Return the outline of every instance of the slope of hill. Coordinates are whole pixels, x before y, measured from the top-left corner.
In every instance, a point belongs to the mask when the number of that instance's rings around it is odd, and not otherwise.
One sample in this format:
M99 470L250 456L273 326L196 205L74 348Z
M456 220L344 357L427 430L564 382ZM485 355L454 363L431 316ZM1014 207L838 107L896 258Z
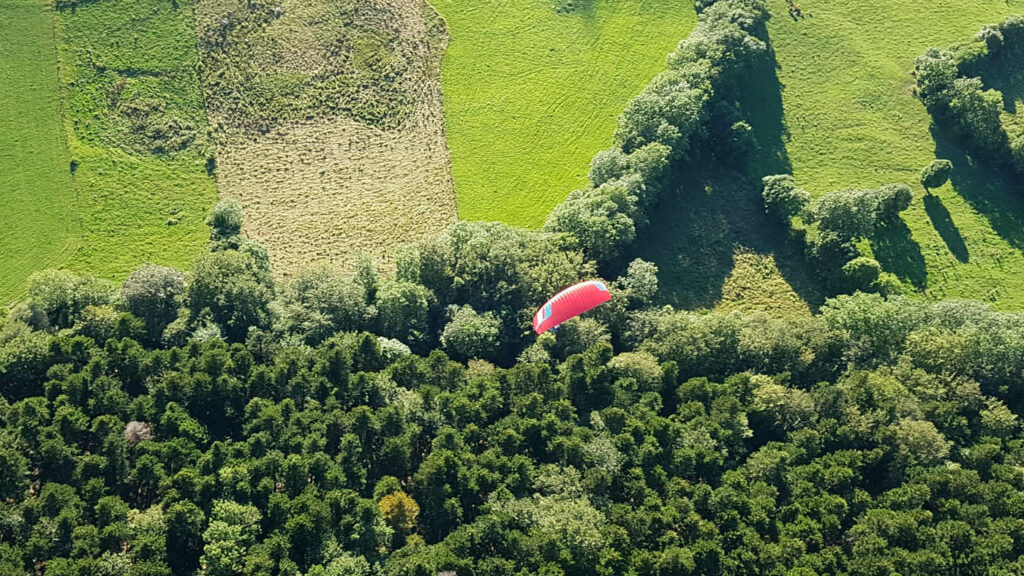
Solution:
M1017 190L988 169L969 160L962 149L941 135L930 133L931 118L912 94L914 59L930 46L945 47L971 38L984 25L1000 21L1008 14L1024 10L1024 6L1003 0L871 1L850 3L821 0L800 1L806 18L796 21L787 16L785 0L771 0L775 16L768 26L776 55L787 129L784 161L762 168L767 173L791 170L800 184L816 195L840 188L866 188L899 181L914 186L916 200L903 217L906 227L870 246L883 267L899 276L911 289L923 291L926 297L959 297L985 299L1002 308L1024 307L1024 201ZM934 198L926 199L918 181L920 169L936 157L951 159L956 167L951 184L934 191ZM764 85L766 91L779 89Z
M69 167L70 158L61 121L60 98L53 30L53 12L43 0L0 0L0 21L4 24L0 37L0 131L0 282L0 306L18 297L24 290L26 277L37 269L59 265L76 245L78 232Z
M664 57L692 28L696 19L691 3L662 0L590 0L579 2L476 0L436 0L432 2L448 23L452 39L442 65L445 115L461 218L473 220L494 220L530 227L539 227L550 210L574 189L586 185L587 164L595 153L611 144L617 118L626 104L664 65ZM553 7L573 5L574 9L559 12Z

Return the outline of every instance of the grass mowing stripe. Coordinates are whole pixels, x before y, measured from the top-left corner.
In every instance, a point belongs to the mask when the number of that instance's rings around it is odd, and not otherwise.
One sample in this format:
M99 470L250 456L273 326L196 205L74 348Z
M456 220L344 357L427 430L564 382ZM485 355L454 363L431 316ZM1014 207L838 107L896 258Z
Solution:
M588 163L594 154L611 144L617 118L630 98L665 67L665 57L697 22L691 3L666 0L583 0L574 12L556 13L553 0L433 0L433 4L447 21L451 39L442 64L442 87L445 100L446 131L451 151L460 218L472 220L496 220L529 227L540 227L549 211L571 191L585 185Z
M46 0L0 0L0 54L4 55L0 60L0 305L11 302L23 294L27 277L37 269L60 265L77 242L73 192L69 168L69 157L60 113L60 97L53 26L53 13Z

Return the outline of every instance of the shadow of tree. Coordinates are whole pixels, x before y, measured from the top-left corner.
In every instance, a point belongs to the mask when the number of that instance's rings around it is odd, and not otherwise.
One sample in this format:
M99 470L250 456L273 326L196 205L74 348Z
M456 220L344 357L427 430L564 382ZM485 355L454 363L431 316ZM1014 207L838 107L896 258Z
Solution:
M747 167L723 167L720 163L697 160L675 168L678 174L675 183L664 191L648 227L638 235L635 255L658 264L660 272L660 301L681 308L709 308L722 299L723 285L735 268L734 253L739 246L758 254L772 255L779 272L800 298L816 309L824 300L819 282L807 264L802 243L788 228L765 214L761 197L761 177L770 174L788 173L792 171L785 144L789 134L785 125L780 82L776 74L777 64L773 51L766 58L745 75L739 103L746 120L754 130L759 146Z
M949 159L954 165L950 178L953 188L978 212L984 216L997 234L1018 250L1024 251L1024 197L1021 193L1024 189L1024 184L1020 176L1005 168L979 163L966 152L963 146L944 130L933 125L931 130L935 145L936 157Z
M919 245L912 237L910 230L902 220L898 220L879 227L870 241L875 258L881 265L883 270L891 273L903 280L909 281L915 288L921 290L927 287L927 267Z
M965 263L969 262L969 251L959 230L953 221L950 213L937 196L929 194L924 197L924 204L926 212L934 227L947 246L950 251L958 261Z
M739 103L746 119L753 129L758 142L758 150L750 165L751 175L759 178L766 175L792 173L792 167L786 148L790 135L784 116L783 97L784 86L776 74L781 67L777 62L773 48L769 45L769 50L763 63L754 67L747 76L748 89L743 90Z

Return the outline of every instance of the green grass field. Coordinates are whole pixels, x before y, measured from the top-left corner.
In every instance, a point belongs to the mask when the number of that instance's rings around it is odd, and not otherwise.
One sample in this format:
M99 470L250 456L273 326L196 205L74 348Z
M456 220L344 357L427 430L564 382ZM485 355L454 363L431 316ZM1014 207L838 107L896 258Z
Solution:
M118 280L145 261L188 268L204 247L209 234L204 217L216 199L215 183L205 164L212 153L203 101L197 74L193 5L189 0L170 2L162 0L99 0L63 9L57 17L58 54L65 101L64 115L71 154L78 165L74 177L82 236L79 248L67 263L67 267Z
M44 0L0 0L0 55L0 148L0 293L0 306L23 294L26 278L35 270L59 265L72 252L77 240L77 227L69 166L70 159L61 120L60 95L53 31L53 13Z
M931 118L913 94L913 60L930 46L945 47L971 38L981 27L1024 9L1022 0L910 0L898 3L884 0L845 3L828 0L800 0L806 18L796 21L788 16L785 0L771 0L773 16L768 28L778 66L753 73L743 100L765 152L754 162L748 177L683 183L678 194L669 193L638 242L638 255L656 261L663 271L663 301L687 307L732 307L793 309L793 293L814 306L820 295L798 249L789 245L782 230L773 232L746 205L759 202L757 178L766 174L792 172L799 183L817 197L833 189L874 187L898 181L913 186L915 199L900 225L889 227L861 247L902 280L910 293L927 298L968 298L988 301L1003 309L1024 308L1024 196L1010 177L971 159L951 137L932 128ZM935 157L948 158L956 165L950 183L927 195L919 183L920 169ZM750 267L752 253L761 259L759 265ZM710 195L700 194L705 183Z
M665 57L694 26L696 19L691 3L674 0L582 0L575 12L557 13L552 0L435 0L431 2L447 21L451 41L441 65L447 136L451 152L460 218L474 220L496 220L529 227L540 227L549 211L571 191L585 185L588 165L592 155L611 144L616 121L628 100L665 66Z
M899 181L914 186L916 201L904 215L905 228L891 230L871 246L881 265L929 297L986 299L1001 308L1024 308L1024 196L997 172L968 160L962 149L940 133L932 134L930 117L911 91L913 60L929 46L945 47L971 38L985 24L996 23L1011 13L1024 13L1022 0L869 0L839 3L833 0L800 0L807 17L797 22L788 17L784 0L772 0L773 18L768 27L778 63L788 135L784 138L786 157L799 184L816 195L847 187L871 187ZM918 182L920 168L937 156L951 159L956 167L950 183L927 198Z

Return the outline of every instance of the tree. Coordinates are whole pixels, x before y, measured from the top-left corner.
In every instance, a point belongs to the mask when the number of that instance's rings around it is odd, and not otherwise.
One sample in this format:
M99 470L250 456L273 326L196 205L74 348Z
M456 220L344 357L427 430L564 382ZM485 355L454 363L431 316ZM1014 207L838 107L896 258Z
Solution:
M441 345L453 356L460 359L469 359L474 358L491 359L495 357L498 351L500 335L500 321L490 312L480 314L468 306L453 308L450 312L450 320L441 334Z
M879 199L874 190L861 189L859 190L842 190L830 192L822 197L813 205L804 211L804 220L811 223L817 222L821 230L832 233L845 240L871 236L875 228L879 207Z
M0 502L9 498L17 499L21 497L22 493L29 485L29 477L28 460L20 452L10 449L0 449Z
M214 322L223 328L225 334L230 341L243 341L250 327L264 328L269 326L270 316L268 306L274 294L273 278L261 268L251 255L238 251L228 250L205 254L197 263L187 293L188 306L195 320L208 310Z
M924 168L921 173L920 181L925 190L930 193L930 189L939 187L947 182L953 167L952 163L948 160L942 159L935 159Z
M184 273L177 269L147 263L131 273L121 286L121 294L125 309L130 313L145 321L147 331L152 338L159 338L166 326L175 319L186 290Z
M308 344L317 344L339 331L356 331L366 328L373 312L366 301L366 289L350 280L342 278L325 269L302 272L296 279L286 286L278 303L278 313L275 328L285 332L301 335Z
M857 257L843 265L842 269L842 273L848 284L849 291L868 291L878 279L881 273L881 266L876 260L866 257Z
M173 503L167 510L166 514L167 534L167 550L172 552L168 555L168 562L175 576L189 576L199 567L203 543L202 528L205 521L205 516L200 508L190 501Z
M408 343L419 343L427 336L429 307L432 295L428 289L419 284L401 281L390 281L383 284L377 292L376 298L381 328L383 335Z
M910 187L904 184L890 184L882 187L877 191L878 199L878 220L881 222L893 222L899 219L899 214L910 206L913 200L913 195Z
M246 553L249 547L253 545L260 530L259 525L262 516L255 507L240 504L230 501L220 500L214 503L209 525L203 535L204 546L201 563L204 568L203 573L208 576L233 576L242 572Z
M33 318L41 318L45 324L34 323L36 328L68 328L72 326L80 313L88 306L101 306L111 303L115 289L112 283L85 275L80 275L67 270L44 270L32 274L28 280L28 295L31 309L39 311L40 315L34 315Z
M980 78L957 78L954 83L948 114L953 121L954 129L974 146L977 151L990 156L997 162L1008 160L1009 144L1006 132L1001 123L1003 104L1002 94L995 90L984 90Z
M953 97L954 83L958 76L958 70L955 58L951 52L934 48L930 48L915 60L915 73L917 80L917 92L928 111L934 115L943 115Z
M638 258L632 261L627 268L625 274L620 277L617 282L619 288L625 292L632 306L640 307L651 303L659 290L658 275L658 267L652 263Z
M783 174L781 175L766 176L762 180L764 186L762 194L766 210L770 214L784 220L801 213L810 201L810 194L804 190L797 187L794 179L791 175Z
M223 199L216 204L205 223L212 228L211 235L211 240L223 240L236 236L240 233L243 222L243 211L242 207L236 200L230 199Z
M397 534L404 535L411 533L415 527L420 510L417 503L403 491L397 491L383 497L379 502L380 512L386 521Z
M935 465L941 462L948 456L951 444L937 429L934 424L928 421L904 419L895 427L896 453L899 463L906 467Z

